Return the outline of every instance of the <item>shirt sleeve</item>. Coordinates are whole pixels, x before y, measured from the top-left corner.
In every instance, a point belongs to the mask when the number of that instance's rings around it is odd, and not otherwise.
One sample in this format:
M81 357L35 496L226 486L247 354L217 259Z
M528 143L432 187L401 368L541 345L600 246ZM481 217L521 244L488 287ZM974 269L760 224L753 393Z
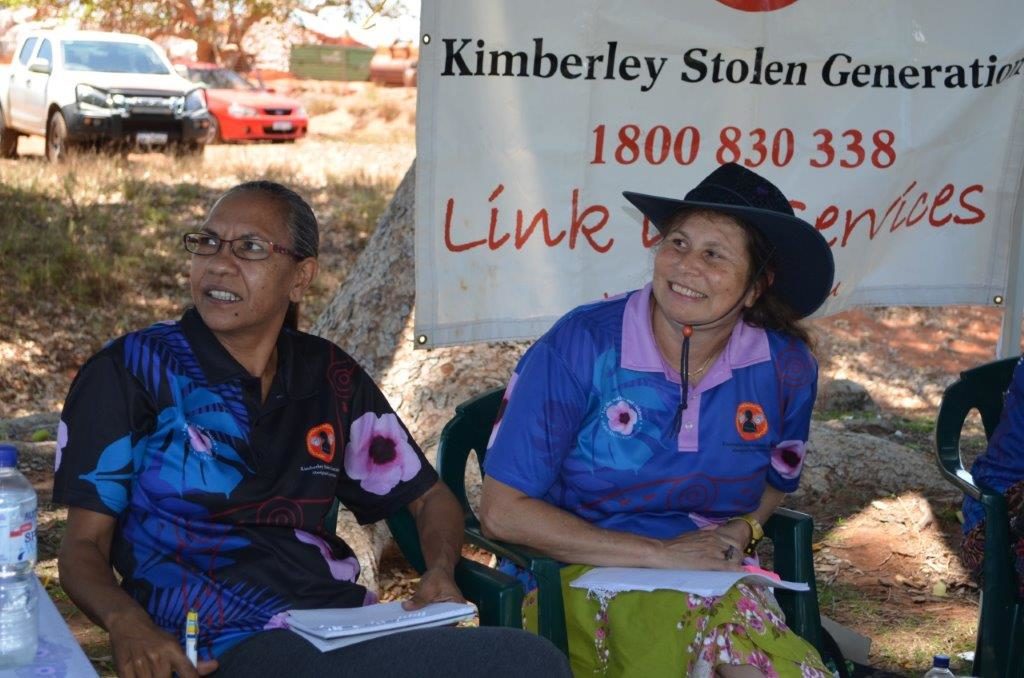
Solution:
M154 421L154 409L144 391L124 367L115 347L108 347L88 361L74 379L63 409L58 429L53 495L54 502L116 516L127 507L135 469L145 443L145 433Z
M810 351L802 342L792 339L790 344L774 358L781 396L780 406L782 419L780 441L771 450L771 461L767 476L767 483L781 492L792 493L798 488L808 442L811 416L816 397L818 370L818 365Z
M484 466L487 475L534 498L543 498L558 478L565 457L573 447L587 410L587 392L561 355L543 338L528 350L519 363L508 384L486 455Z
M352 385L350 398L342 405L348 414L343 468L338 480L337 497L354 515L361 525L384 519L420 496L438 481L438 475L387 400L373 381L355 362L348 358Z

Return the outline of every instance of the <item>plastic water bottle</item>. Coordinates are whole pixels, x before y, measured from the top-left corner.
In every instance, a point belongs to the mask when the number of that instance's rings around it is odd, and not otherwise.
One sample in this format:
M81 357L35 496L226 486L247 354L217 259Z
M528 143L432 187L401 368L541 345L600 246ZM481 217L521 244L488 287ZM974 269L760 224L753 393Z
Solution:
M28 481L17 469L17 449L10 445L0 445L0 669L27 664L34 660L38 641L38 597L34 571L36 556L37 501L36 493Z
M933 655L933 667L924 674L924 678L955 678L955 674L950 671L949 666L950 658L945 655Z

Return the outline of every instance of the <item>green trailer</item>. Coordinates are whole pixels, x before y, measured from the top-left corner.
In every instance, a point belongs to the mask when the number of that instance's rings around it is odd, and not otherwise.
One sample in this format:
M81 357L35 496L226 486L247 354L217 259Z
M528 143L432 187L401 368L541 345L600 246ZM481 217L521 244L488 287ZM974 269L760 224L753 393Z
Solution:
M321 80L342 81L364 81L369 79L370 63L374 53L373 48L330 45L292 45L290 53L290 72L297 77Z

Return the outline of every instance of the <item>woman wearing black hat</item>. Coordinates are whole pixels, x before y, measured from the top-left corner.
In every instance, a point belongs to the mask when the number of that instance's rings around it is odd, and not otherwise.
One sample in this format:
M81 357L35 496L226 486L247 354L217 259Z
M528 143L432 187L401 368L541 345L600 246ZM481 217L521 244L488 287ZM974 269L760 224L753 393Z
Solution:
M481 514L484 530L494 537L528 545L567 564L561 577L565 585L594 565L739 571L763 534L761 525L799 482L816 390L817 366L798 320L816 311L830 293L835 267L825 238L794 214L784 194L766 179L733 163L717 168L682 200L630 193L624 194L661 232L651 283L640 290L576 309L565 316L525 354L508 384L502 415L488 451ZM719 598L662 591L595 597L563 585L572 664L575 675L656 676L828 675L814 649L786 627L770 591L741 583Z

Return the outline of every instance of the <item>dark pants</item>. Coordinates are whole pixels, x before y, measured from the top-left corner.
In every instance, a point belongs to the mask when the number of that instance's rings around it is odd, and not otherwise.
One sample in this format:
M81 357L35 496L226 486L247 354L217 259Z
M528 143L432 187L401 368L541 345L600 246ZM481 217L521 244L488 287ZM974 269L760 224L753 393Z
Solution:
M218 659L220 668L214 675L219 678L273 676L322 678L376 676L403 678L482 676L497 678L529 676L533 678L572 678L566 658L548 641L525 631L495 627L467 628L438 627L403 632L323 653L297 634L286 630L272 630L259 633L227 651Z

